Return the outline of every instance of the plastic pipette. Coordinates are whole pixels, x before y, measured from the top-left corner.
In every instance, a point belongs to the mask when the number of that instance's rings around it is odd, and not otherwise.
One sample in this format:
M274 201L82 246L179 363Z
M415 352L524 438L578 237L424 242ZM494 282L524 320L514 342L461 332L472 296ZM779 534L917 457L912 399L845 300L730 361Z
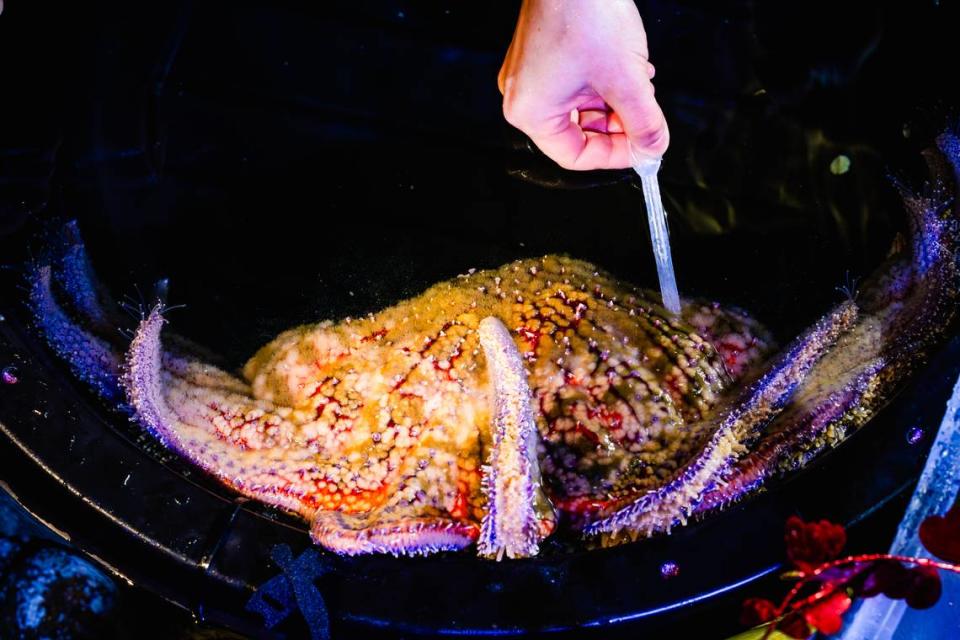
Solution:
M631 149L633 167L640 178L645 202L652 245L654 250L663 305L671 314L680 315L680 303L673 265L666 215L663 205L657 176L662 159L644 156Z

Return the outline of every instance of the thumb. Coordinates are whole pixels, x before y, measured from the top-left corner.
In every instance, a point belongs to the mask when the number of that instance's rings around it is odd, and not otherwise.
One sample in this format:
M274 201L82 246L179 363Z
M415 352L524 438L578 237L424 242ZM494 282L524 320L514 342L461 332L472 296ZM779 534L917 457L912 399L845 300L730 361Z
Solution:
M602 94L605 100L617 115L634 150L653 157L662 157L669 144L669 132L665 117L655 98L653 86L650 79L649 69L650 65L644 60L640 60L632 69L616 78Z

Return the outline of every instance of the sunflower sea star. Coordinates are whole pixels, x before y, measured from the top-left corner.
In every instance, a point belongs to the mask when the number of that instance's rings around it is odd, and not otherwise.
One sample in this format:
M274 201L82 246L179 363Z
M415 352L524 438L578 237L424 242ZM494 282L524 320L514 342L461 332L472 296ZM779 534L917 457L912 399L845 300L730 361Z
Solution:
M481 557L530 557L558 525L572 526L608 545L665 531L754 491L766 479L801 464L867 421L931 345L955 312L959 280L956 216L946 212L944 187L938 182L927 197L906 196L913 243L902 242L856 299L845 300L761 368L774 346L766 330L743 312L700 301L686 300L680 317L673 317L656 304L656 295L618 282L588 263L556 255L519 261L497 269L467 273L365 319L307 325L283 333L254 354L238 376L218 367L195 344L161 331L166 321L160 304L144 315L128 345L114 329L120 322L108 295L97 285L76 227L71 225L31 272L30 301L40 330L77 375L107 398L124 397L136 418L168 446L242 494L294 512L310 521L313 540L336 553L424 554L476 545ZM945 133L938 142L955 172L960 150L956 136Z

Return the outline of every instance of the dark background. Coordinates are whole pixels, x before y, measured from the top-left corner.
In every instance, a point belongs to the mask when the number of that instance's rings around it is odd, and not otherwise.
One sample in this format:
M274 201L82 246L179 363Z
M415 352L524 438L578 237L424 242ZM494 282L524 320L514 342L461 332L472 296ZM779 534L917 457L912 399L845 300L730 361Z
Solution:
M489 267L520 257L560 251L593 261L628 279L653 286L655 278L640 193L628 172L572 174L556 168L502 121L495 78L515 20L518 2L252 2L44 3L8 0L0 21L0 259L12 272L38 247L38 236L53 220L78 219L96 266L113 291L137 303L158 277L171 277L176 329L239 364L267 339L297 323L371 312L472 267ZM956 115L958 4L949 1L793 2L660 0L638 3L647 26L658 94L671 127L673 141L660 175L670 222L681 293L711 297L748 308L786 339L840 297L837 290L876 265L903 221L888 171L917 186L922 172L918 152ZM862 544L885 548L903 504L893 502L884 527L877 527ZM850 171L836 176L829 168L841 154L850 160ZM719 615L727 632L737 629L729 611Z
M515 21L516 3L438 2L267 3L263 2L74 3L56 9L44 3L8 2L0 24L0 61L4 83L0 177L8 260L30 241L29 217L78 217L100 272L118 291L130 294L164 275L172 279L173 300L190 308L175 319L183 332L240 362L260 344L294 322L375 310L468 268L491 266L522 256L561 251L588 258L635 282L655 283L640 197L626 173L573 175L555 168L503 122L494 79ZM902 220L885 172L907 172L920 164L916 153L948 119L954 103L956 5L931 2L891 3L642 2L659 91L674 137L661 176L672 227L680 290L742 304L786 334L807 323L832 297L834 286L874 265ZM841 153L852 159L851 172L835 177L828 166ZM544 188L610 182L621 184L577 191Z

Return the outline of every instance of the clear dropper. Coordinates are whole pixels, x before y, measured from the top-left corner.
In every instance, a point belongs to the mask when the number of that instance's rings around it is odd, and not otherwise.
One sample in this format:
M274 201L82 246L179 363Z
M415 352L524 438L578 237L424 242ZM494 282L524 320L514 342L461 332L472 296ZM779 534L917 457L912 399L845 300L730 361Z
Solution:
M666 215L663 205L657 176L661 163L661 158L645 156L639 153L631 146L631 157L634 169L640 178L646 207L648 222L656 263L663 305L672 314L679 315L681 310L680 302L673 264Z

